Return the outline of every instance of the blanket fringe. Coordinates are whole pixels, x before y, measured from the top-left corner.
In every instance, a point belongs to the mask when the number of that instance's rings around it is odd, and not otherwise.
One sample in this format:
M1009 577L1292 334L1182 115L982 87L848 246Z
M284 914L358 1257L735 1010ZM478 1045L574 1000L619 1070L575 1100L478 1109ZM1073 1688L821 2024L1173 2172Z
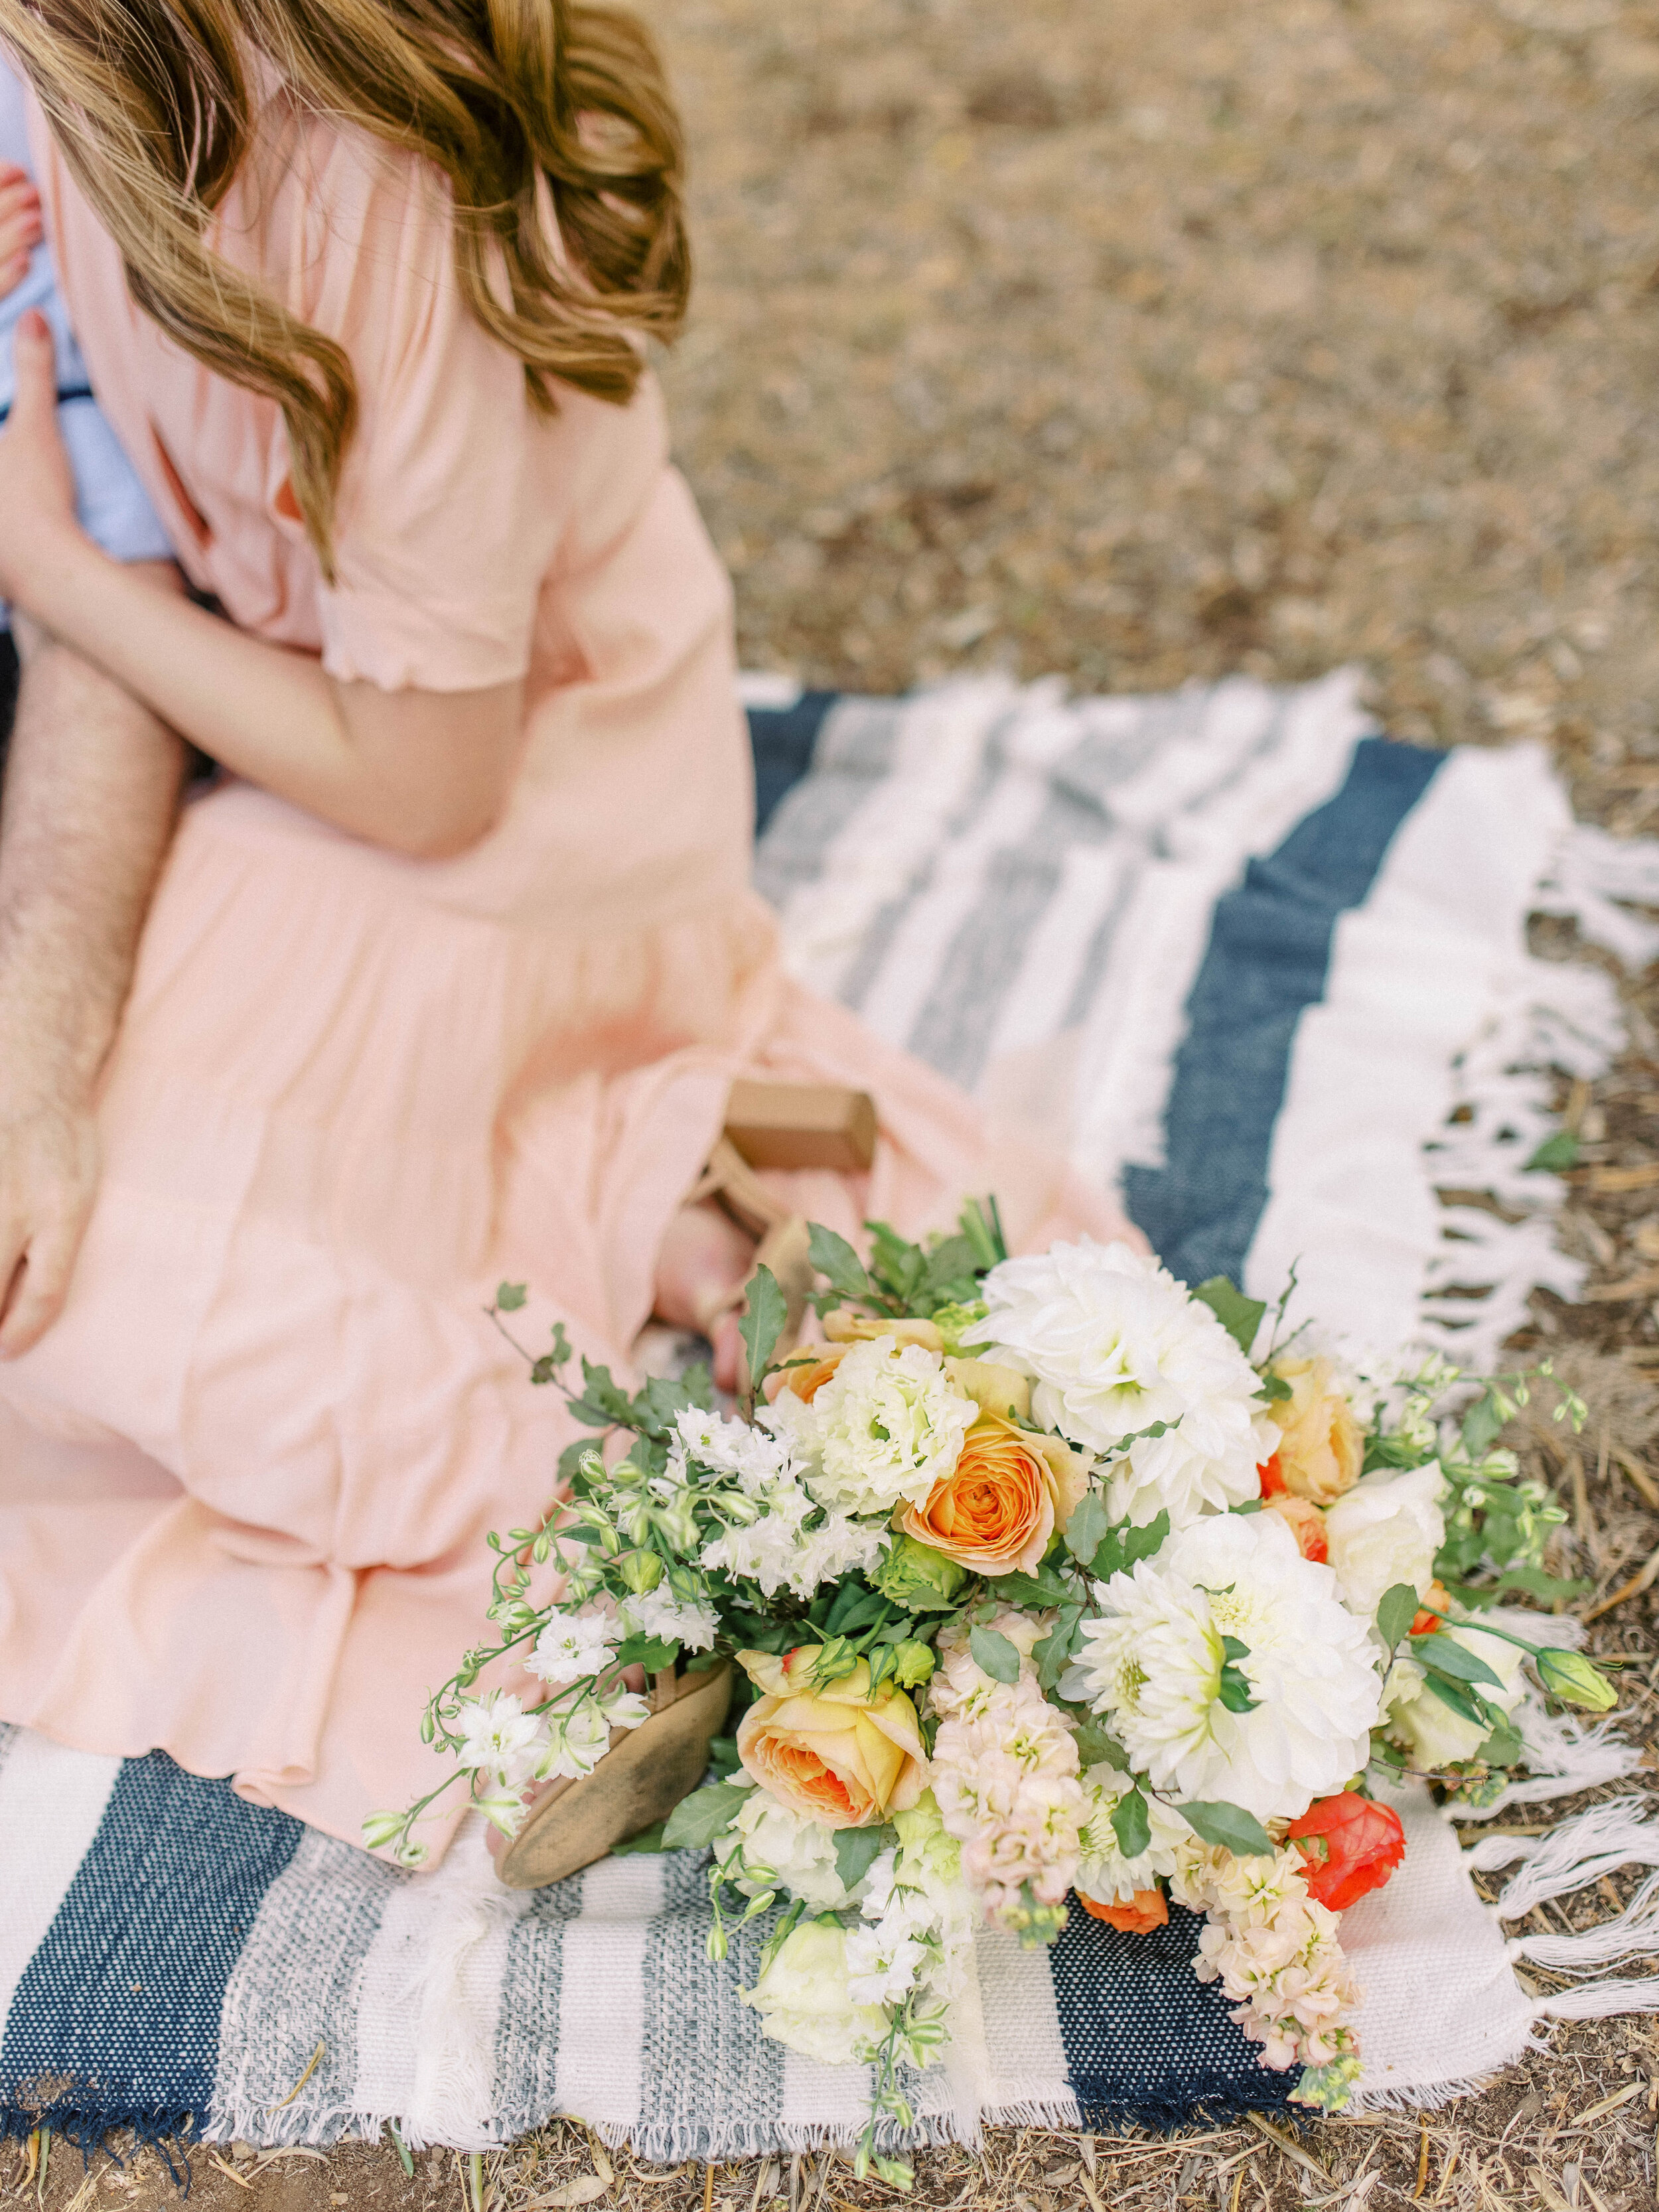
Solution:
M1530 1165L1539 1148L1559 1127L1552 1105L1553 1071L1589 1079L1603 1073L1625 1044L1626 1016L1613 979L1597 967L1574 961L1547 961L1522 954L1507 975L1492 978L1497 1005L1480 1034L1468 1043L1455 1065L1453 1117L1428 1146L1432 1179L1444 1191L1489 1193L1502 1212L1469 1204L1448 1206L1442 1222L1443 1248L1431 1261L1423 1304L1425 1339L1468 1368L1492 1364L1505 1338L1527 1322L1528 1295L1540 1285L1571 1301L1581 1294L1586 1265L1554 1248L1554 1224L1565 1191L1559 1176ZM1633 971L1659 954L1659 929L1619 902L1659 902L1659 841L1623 842L1590 826L1565 827L1535 893L1534 911L1576 922L1581 938L1603 947Z
M1516 1923L1550 1899L1572 1893L1627 1864L1654 1868L1616 1918L1577 1933L1530 1933L1510 1940L1507 1954L1559 1975L1594 1975L1601 1969L1632 1961L1659 1959L1659 1820L1649 1801L1632 1794L1593 1806L1538 1838L1492 1835L1474 1844L1465 1862L1475 1871L1492 1871L1522 1862L1491 1911L1499 1922ZM1589 2019L1659 2009L1659 1972L1638 1978L1595 1979L1537 1997L1534 2019Z

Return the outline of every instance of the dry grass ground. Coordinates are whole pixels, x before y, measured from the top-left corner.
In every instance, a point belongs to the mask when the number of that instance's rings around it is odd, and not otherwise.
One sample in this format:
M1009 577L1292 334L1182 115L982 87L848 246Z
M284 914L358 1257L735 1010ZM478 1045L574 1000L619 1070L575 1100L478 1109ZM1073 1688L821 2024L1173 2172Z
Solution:
M744 660L832 684L889 691L965 664L1061 672L1085 689L1157 687L1237 666L1291 678L1358 658L1390 729L1419 738L1552 738L1585 814L1628 830L1659 827L1659 6L1628 0L1024 0L1018 10L940 0L655 0L691 130L701 267L694 327L668 372L681 456L736 575ZM1547 2048L1483 2094L1424 2117L1320 2124L1288 2145L1246 2124L1166 2140L994 2130L983 2154L925 2156L915 2201L961 2212L1210 2212L1308 2205L1643 2212L1654 2206L1659 2023L1556 2028ZM1565 1232L1595 1263L1584 1305L1536 1299L1534 1340L1573 1359L1593 1410L1579 1454L1542 1455L1573 1515L1562 1559L1596 1583L1595 1644L1639 1662L1621 1675L1628 1727L1651 1745L1659 1700L1658 1584L1632 1591L1659 1537L1659 981L1629 984L1638 1044L1601 1085L1562 1098L1584 1145ZM593 2204L643 2212L831 2212L896 2201L833 2157L652 2172L560 2122L483 2166L483 2193L502 2212ZM452 2153L422 2156L410 2179L389 2148L276 2159L192 2157L192 2202L207 2212L460 2207L468 2175ZM46 2207L150 2205L173 2191L155 2154L90 2169L60 2146L39 2196ZM1621 1875L1557 1918L1601 1917L1631 1886ZM0 2152L0 2197L38 2193Z

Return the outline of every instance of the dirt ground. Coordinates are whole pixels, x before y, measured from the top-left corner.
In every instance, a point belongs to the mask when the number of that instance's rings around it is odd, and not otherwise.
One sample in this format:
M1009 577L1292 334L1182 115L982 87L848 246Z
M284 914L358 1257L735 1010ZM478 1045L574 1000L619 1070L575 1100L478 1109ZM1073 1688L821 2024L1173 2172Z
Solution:
M966 665L1061 672L1084 690L1152 688L1235 668L1291 679L1358 659L1389 729L1416 738L1553 741L1585 815L1626 831L1659 830L1659 4L1583 0L1024 0L1018 10L952 0L653 0L688 117L700 274L692 329L666 371L681 457L736 578L744 661L842 687L888 691ZM915 2202L963 2212L1392 2206L1641 2212L1655 2206L1659 2021L1556 2027L1546 2050L1485 2092L1427 2115L1322 2123L1287 2142L1249 2124L1165 2140L994 2130L983 2153L925 2155ZM1659 1584L1624 1595L1659 1538L1659 977L1627 981L1638 1045L1596 1090L1562 1095L1583 1146L1565 1232L1595 1264L1583 1306L1538 1295L1531 1340L1572 1365L1592 1406L1580 1452L1530 1447L1573 1512L1561 1561L1596 1582L1595 1645L1638 1662L1620 1676L1628 1727L1651 1747L1659 1704ZM452 2153L422 2154L410 2178L390 2146L278 2157L191 2152L191 2201L205 2212L597 2205L648 2212L830 2212L897 2201L831 2156L662 2173L559 2123L471 2172ZM55 2208L157 2204L174 2191L155 2154L83 2163L58 2144L42 2185L21 2152L0 2151L0 2195ZM1632 1886L1623 1873L1555 1919L1603 1917Z

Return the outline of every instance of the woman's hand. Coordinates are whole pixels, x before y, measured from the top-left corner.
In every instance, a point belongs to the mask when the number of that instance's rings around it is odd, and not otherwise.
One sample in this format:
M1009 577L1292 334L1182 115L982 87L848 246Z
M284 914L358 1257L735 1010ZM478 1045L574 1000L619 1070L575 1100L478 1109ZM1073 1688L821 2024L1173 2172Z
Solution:
M50 325L36 310L21 317L14 338L15 396L9 420L0 435L0 595L35 613L47 574L88 544L76 523L75 478L58 428L55 349Z
M39 198L32 180L25 171L11 164L0 163L0 300L9 295L26 276L34 248L40 243L43 234Z

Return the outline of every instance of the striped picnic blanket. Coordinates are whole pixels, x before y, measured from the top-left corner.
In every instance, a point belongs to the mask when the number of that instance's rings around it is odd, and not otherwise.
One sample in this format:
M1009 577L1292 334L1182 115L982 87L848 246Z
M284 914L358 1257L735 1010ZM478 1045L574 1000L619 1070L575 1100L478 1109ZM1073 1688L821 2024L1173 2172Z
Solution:
M1369 732L1346 676L1289 690L1238 681L1156 698L1067 702L1059 687L984 681L893 702L749 687L763 831L757 863L798 973L1008 1113L1044 1126L1088 1176L1113 1183L1180 1274L1230 1273L1274 1294L1294 1259L1309 1305L1364 1343L1457 1342L1486 1357L1540 1281L1571 1296L1581 1270L1552 1247L1553 1178L1526 1169L1549 1124L1547 1066L1594 1073L1620 1037L1613 989L1599 970L1530 959L1523 933L1530 909L1565 911L1631 962L1647 957L1655 933L1618 901L1659 901L1659 854L1574 830L1547 763L1534 748L1438 756ZM756 1929L710 1966L702 1855L623 1856L529 1898L500 1889L476 1837L463 1836L435 1874L409 1877L153 1755L122 1763L0 1729L0 2131L50 2124L83 2140L119 2124L149 2133L316 2144L396 2123L407 2142L485 2148L562 2111L654 2158L723 2158L850 2136L863 2123L866 2069L816 2066L766 2041L737 1993L755 1973ZM1155 1936L1127 1938L1079 1914L1051 1953L983 1934L947 2059L913 2084L920 2138L970 2137L991 2118L1089 2124L1280 2104L1294 2078L1262 2070L1216 1990L1193 1979L1194 1923L1180 1912ZM1413 1796L1405 1870L1344 1923L1365 1990L1366 2096L1434 2099L1516 2054L1539 2008L1516 1982L1498 1924L1474 1898L1450 1826ZM1553 1744L1562 1790L1626 1773L1634 1754L1601 1731L1567 1728ZM1438 1204L1437 1185L1496 1192L1510 1216Z

